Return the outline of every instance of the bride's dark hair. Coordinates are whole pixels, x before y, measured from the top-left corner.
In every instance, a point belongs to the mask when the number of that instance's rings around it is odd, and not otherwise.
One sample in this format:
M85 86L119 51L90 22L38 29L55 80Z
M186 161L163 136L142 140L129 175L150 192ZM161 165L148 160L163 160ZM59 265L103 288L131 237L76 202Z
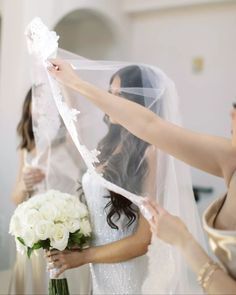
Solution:
M101 153L99 156L100 164L104 164L103 174L106 179L135 194L141 194L142 192L143 183L148 171L148 164L144 157L148 144L133 135L120 125L112 124L107 116L105 116L104 120L108 126L108 132L98 145L98 149ZM107 214L107 221L110 226L115 229L119 229L115 223L120 219L121 214L125 214L128 219L127 226L129 226L136 220L137 212L137 207L129 200L121 195L114 192L110 191L110 195L105 197L110 199L105 208L109 210ZM121 92L123 88L144 88L142 77L142 73L140 67L133 65L121 69L112 76L110 80L110 86L115 78L115 77L119 77L121 82ZM128 93L124 91L119 95L129 100L145 106L145 100L143 95L139 93L137 94Z

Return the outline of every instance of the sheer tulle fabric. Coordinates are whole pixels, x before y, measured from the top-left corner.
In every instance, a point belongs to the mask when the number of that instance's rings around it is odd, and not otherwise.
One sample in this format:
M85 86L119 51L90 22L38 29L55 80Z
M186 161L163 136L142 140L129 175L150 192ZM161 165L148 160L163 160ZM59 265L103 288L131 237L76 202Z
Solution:
M142 198L147 196L155 199L169 211L182 218L200 243L204 246L204 239L193 195L189 169L185 164L158 150L133 135L110 118L88 100L77 92L59 85L47 72L47 58L57 56L66 59L73 67L81 78L105 90L123 98L133 101L149 109L156 114L175 124L181 124L178 108L178 97L174 83L158 68L146 65L107 61L96 61L88 60L57 48L57 38L55 33L47 31L39 20L30 24L26 31L32 62L32 81L34 85L35 107L37 114L34 118L34 125L37 133L39 160L43 163L51 162L53 167L52 150L53 146L61 143L62 139L66 142L67 150L78 151L68 154L82 159L79 164L79 170L87 169L88 173L106 189L120 194L138 206L142 206ZM185 262L173 247L153 238L148 252L149 260L149 270L142 291L145 294L192 294L201 293L190 273ZM71 186L70 181L63 173L72 168L64 165L60 190ZM55 165L55 170L51 171L52 179L57 168ZM132 117L138 124L139 118ZM67 130L72 140L66 134Z

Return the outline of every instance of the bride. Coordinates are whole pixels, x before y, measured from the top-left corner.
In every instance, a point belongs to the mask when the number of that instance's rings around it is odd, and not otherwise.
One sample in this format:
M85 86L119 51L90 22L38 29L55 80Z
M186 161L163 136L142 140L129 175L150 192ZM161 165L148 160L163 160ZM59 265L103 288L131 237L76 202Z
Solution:
M88 169L83 178L83 187L90 212L93 226L94 236L91 247L82 251L52 251L47 253L48 259L59 271L58 275L68 269L90 263L93 277L93 294L138 294L142 292L146 294L194 294L199 293L190 277L186 264L171 246L153 240L148 250L149 266L147 270L145 254L151 237L147 222L139 212L138 208L142 203L142 197L147 196L155 198L167 209L187 222L189 227L201 243L203 237L193 197L190 178L185 166L180 162L160 151L156 152L150 145L134 136L115 122L113 118L107 116L87 101L86 96L103 96L106 100L113 96L105 90L110 83L109 92L137 103L148 108L153 112L172 122L179 123L177 95L175 87L171 80L159 69L142 65L134 66L127 63L103 62L89 61L66 52L66 56L72 59L73 66L80 76L92 83L83 82L83 88L74 80L74 73L60 80L60 62L57 66L56 79L80 92L76 92L67 88L60 88L58 82L48 75L46 59L51 55L39 50L44 50L43 41L55 38L55 33L50 36L45 28L29 35L29 42L33 43L36 35L35 43L31 48L31 53L42 56L41 65L45 69L45 73L41 77L55 101L57 107L72 138ZM133 119L138 126L139 117ZM40 47L35 46L40 38ZM53 53L58 49L56 44ZM49 109L47 116L52 115ZM34 83L38 80L36 76Z
M83 178L83 186L90 213L93 226L94 236L92 247L81 252L71 251L60 252L52 251L48 253L48 259L56 267L60 269L58 275L67 269L90 263L93 280L93 288L94 294L140 294L141 290L144 294L155 294L163 292L177 292L181 293L200 292L193 283L185 265L181 259L174 251L159 243L153 243L149 250L150 262L148 271L145 257L133 258L145 254L150 240L150 234L147 223L134 204L139 204L140 196L158 197L159 202L187 221L190 227L198 238L202 237L198 218L191 193L191 182L188 173L182 163L177 161L160 151L156 152L151 146L131 134L106 115L104 119L108 127L107 133L96 147L100 153L97 159L96 172L102 175L104 179L136 195L133 203L127 199L127 194L115 193L105 187L93 172L88 171ZM173 84L166 84L166 79L163 73L146 66L129 65L121 68L111 76L109 92L117 96L121 96L148 108L161 116L174 121L178 120L177 98ZM76 126L82 141L89 147L89 137L93 137L92 129L96 121L88 123L83 121L83 117L88 116L89 120L94 120L95 112L91 105L85 109L85 101L82 97L75 99L73 95L73 100L66 98L65 102L82 112L78 118ZM158 255L154 257L153 246L158 251ZM100 71L100 76L105 71L106 65ZM152 282L155 273L159 273L158 277ZM101 130L101 125L97 125L97 132ZM109 69L115 65L108 65ZM138 118L135 118L138 125ZM184 199L185 195L189 196Z
M49 261L54 263L54 267L61 268L61 272L69 268L78 267L89 262L93 281L93 294L139 294L147 271L147 259L144 255L150 242L151 236L148 224L137 208L132 202L121 195L108 190L99 183L88 171L84 174L82 182L84 191L90 214L94 236L92 247L81 252L69 251L62 253L58 251L52 251L48 253ZM104 119L108 127L107 134L100 141L97 148L101 152L98 158L100 162L96 169L103 173L105 178L139 194L144 192L148 193L148 179L152 178L154 173L153 169L155 165L151 164L152 148L146 143L131 134L106 115ZM144 88L141 69L137 66L127 66L114 74L110 81L110 92L119 96L121 87L138 88ZM132 101L145 105L145 98L134 94L125 94L126 98ZM149 185L150 190L154 185Z

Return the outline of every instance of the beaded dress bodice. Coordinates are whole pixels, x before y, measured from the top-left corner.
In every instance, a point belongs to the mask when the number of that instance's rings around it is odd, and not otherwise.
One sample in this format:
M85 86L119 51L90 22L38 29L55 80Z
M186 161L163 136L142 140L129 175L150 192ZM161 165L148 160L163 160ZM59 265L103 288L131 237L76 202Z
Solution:
M147 260L146 255L123 262L115 263L107 263L91 264L90 266L93 282L93 294L140 294L143 281L144 280L147 268ZM105 197L109 196L109 191L103 187L101 185L97 180L92 178L88 172L83 175L82 183L85 196L89 210L93 231L93 237L92 246L100 246L120 240L131 235L135 232L138 221L138 217L136 220L131 226L127 227L127 220L125 216L121 216L120 220L115 223L119 226L119 230L114 229L109 226L106 219L107 213L105 207L109 200Z

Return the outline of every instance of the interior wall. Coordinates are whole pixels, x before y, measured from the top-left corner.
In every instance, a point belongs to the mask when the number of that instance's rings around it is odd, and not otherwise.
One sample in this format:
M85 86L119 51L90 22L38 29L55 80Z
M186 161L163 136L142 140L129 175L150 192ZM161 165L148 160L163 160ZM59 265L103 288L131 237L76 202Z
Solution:
M119 60L124 58L124 54L123 47L118 44L120 44L119 39L113 26L110 26L110 21L99 14L97 14L93 11L85 10L77 10L67 15L55 26L55 30L60 37L59 42L61 48L65 49L90 59L95 59L99 60L106 59L112 59Z
M232 103L236 98L236 76L235 74L236 62L235 54L236 50L236 41L235 37L236 29L236 4L218 4L216 5L207 5L185 8L172 9L134 14L130 15L132 26L132 58L136 61L153 64L161 68L175 81L180 98L180 106L183 117L184 125L193 130L201 132L229 137L231 130L229 113L231 108ZM225 190L225 186L222 180L192 169L194 185L214 187L214 195L218 195ZM193 66L194 59L199 61L199 57L204 69L197 71Z
M26 93L30 86L29 61L24 32L27 24L36 16L40 17L47 26L51 29L67 15L71 12L84 9L96 12L105 18L110 20L109 24L112 31L117 33L118 38L126 39L127 26L125 30L123 25L127 22L119 4L116 0L72 0L68 1L60 0L40 0L23 0L19 1L11 0L0 0L0 4L4 3L2 14L3 15L2 46L1 50L2 56L0 83L0 137L3 139L0 146L0 195L1 199L0 214L0 271L10 268L11 264L14 260L9 245L10 237L8 233L9 221L14 209L14 205L11 200L11 194L16 181L18 165L17 146L19 141L16 134L16 128L19 121L23 102ZM0 294L1 290L2 277L0 274Z

